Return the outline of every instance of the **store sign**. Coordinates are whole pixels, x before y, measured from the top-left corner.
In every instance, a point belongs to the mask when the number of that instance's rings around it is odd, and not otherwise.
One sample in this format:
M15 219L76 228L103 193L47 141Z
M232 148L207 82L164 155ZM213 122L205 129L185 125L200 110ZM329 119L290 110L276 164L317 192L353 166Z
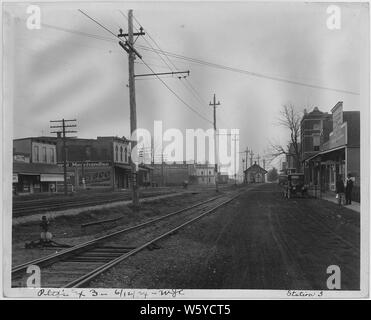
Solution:
M76 161L72 162L67 162L67 167L106 167L110 166L111 164L110 162L94 161ZM58 163L58 166L63 167L63 163Z
M53 174L41 174L40 179L41 182L51 182L64 181L63 175Z
M25 155L16 154L12 157L14 158L14 162L17 162L30 163L30 157Z
M347 123L343 123L343 108L339 106L339 107L334 110L333 113L333 130L330 134L328 144L328 149L332 149L346 144L347 127Z

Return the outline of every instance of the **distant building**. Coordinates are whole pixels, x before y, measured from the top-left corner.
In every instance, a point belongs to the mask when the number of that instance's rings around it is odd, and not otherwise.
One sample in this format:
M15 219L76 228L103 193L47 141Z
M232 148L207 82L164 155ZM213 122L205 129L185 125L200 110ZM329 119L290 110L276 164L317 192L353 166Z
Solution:
M245 174L244 181L246 181L248 183L264 183L265 181L265 176L267 172L264 168L260 167L256 162L254 164L244 171L244 176Z
M322 144L329 139L329 135L332 130L333 123L332 120L332 114L330 113L320 111L316 106L310 113L304 111L304 115L301 121L301 162L305 164L303 170L305 176L307 181L310 174L311 169L310 169L306 160L319 152Z
M181 162L182 163L168 163L164 162L163 164L156 164L158 163L153 164L153 170L152 183L157 186L178 186L182 185L186 180L190 183L193 182L191 177L193 177L195 172L194 164L189 164Z
M206 185L210 185L214 184L215 186L215 166L210 164L196 164L195 167L195 171L194 178L195 176L195 181L197 184Z
M218 176L218 184L228 184L229 179L229 175L226 173L219 173Z
M56 143L48 140L36 137L28 137L30 138L17 139L13 140L13 192L17 194L21 194L45 192L58 192L64 180L63 171L57 166Z
M130 163L130 142L125 137L105 136L94 139L74 138L66 138L66 156L68 172L71 177L71 183L77 188L101 188L124 189L130 188L132 183L132 169ZM139 185L149 185L151 177L151 167L143 164L138 166L138 175L137 179ZM63 140L59 137L43 137L56 143L57 149L57 161L59 166L63 168Z
M320 111L316 106L310 113L304 111L304 115L301 121L301 126L300 130L301 134L301 159L304 160L310 157L320 151L320 147L323 143L329 139L329 135L332 130L332 114L325 112Z
M285 161L281 161L281 165L280 172L282 174L287 174L287 162Z
M350 173L354 178L355 182L355 186L359 188L360 184L360 111L343 111L343 102L338 102L332 109L332 131L328 134L328 139L322 142L318 151L310 157L304 159L306 170L306 180L308 184L320 186L322 191L335 191L336 182L340 177L343 181Z

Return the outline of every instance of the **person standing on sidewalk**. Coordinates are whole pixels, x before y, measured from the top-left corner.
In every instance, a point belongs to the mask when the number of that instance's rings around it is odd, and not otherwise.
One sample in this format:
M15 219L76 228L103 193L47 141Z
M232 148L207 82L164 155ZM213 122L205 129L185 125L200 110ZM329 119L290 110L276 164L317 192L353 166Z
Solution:
M347 178L345 191L346 205L350 205L351 203L352 197L353 181L350 174L348 174Z
M341 206L343 201L344 193L345 189L344 187L344 183L341 175L338 175L338 177L336 181L336 198L337 196L339 206Z

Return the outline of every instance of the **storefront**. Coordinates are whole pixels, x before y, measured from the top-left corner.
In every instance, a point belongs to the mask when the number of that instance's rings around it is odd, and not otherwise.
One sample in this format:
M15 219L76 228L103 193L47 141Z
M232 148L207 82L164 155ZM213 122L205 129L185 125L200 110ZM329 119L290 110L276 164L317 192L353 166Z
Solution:
M13 163L13 194L28 194L44 192L57 192L58 188L57 183L63 183L63 173L58 166L54 165L49 165L29 163Z
M341 179L344 181L348 173L348 169L346 165L346 161L345 157L346 151L346 146L342 146L334 149L324 151L317 154L306 160L306 166L309 170L309 180L306 182L311 186L319 186L322 192L335 191L337 179Z
M114 168L115 174L114 173L115 181L115 185L116 189L127 189L131 187L131 175L132 169L131 171L131 166L127 164L115 164Z

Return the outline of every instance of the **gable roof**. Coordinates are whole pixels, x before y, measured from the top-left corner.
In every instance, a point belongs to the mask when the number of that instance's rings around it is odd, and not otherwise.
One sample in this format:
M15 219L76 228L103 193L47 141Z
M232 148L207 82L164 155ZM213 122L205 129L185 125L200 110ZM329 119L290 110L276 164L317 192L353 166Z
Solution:
M255 171L261 172L265 174L266 173L268 172L263 168L257 164L255 162L254 164L245 170L244 171L244 172Z

